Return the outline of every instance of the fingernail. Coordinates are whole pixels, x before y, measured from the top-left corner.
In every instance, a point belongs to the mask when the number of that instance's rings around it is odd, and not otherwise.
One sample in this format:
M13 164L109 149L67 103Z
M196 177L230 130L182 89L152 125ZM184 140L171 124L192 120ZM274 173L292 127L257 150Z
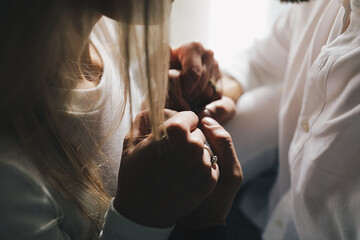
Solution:
M212 118L208 117L204 117L202 120L202 122L204 125L211 126L218 125L218 122Z
M206 110L207 109L210 111L215 112L216 108L216 106L213 102L209 104L206 106Z
M209 110L205 108L203 112L203 117L211 117L211 114Z

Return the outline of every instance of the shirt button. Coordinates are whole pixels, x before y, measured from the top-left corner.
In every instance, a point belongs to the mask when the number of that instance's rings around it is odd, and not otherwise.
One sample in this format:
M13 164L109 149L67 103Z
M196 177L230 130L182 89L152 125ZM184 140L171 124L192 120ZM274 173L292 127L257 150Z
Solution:
M308 133L309 131L309 124L307 120L303 120L301 123L301 128L302 128L304 132Z

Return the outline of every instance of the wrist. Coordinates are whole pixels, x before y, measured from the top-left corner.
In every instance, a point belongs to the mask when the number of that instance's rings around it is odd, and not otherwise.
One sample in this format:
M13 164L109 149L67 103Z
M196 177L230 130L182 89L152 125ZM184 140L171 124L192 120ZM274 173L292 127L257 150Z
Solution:
M231 77L227 76L223 76L222 81L223 95L228 97L231 98L234 102L238 102L237 101L244 92L242 85L237 81Z

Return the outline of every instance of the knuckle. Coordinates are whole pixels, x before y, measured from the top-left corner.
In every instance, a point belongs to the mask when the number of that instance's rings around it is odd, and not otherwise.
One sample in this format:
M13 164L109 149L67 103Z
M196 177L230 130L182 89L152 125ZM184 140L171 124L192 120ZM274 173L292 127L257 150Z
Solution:
M167 125L166 130L169 136L170 137L174 136L176 137L180 137L186 135L187 130L185 128L181 122L180 120L176 120L171 122Z
M226 131L224 130L220 131L218 131L215 137L216 144L219 146L220 146L225 149L233 149L234 147L231 135Z
M238 166L234 167L233 171L232 182L237 183L239 186L243 181L243 173L239 164Z
M199 52L203 51L203 46L200 42L196 41L190 43L191 48Z
M226 107L224 105L218 104L215 109L216 113L216 114L220 114L221 115L225 113L226 111Z
M189 146L191 150L192 150L195 155L199 155L202 156L203 154L204 145L201 139L200 139L196 137L190 137L189 142Z
M208 71L211 70L205 65L203 65L202 68L202 75L204 75L204 76L208 75ZM208 80L207 78L206 80Z
M141 120L145 119L149 117L149 112L147 111L142 111L136 115L135 120Z
M181 114L182 115L184 119L192 119L197 122L199 121L199 119L197 115L192 111L184 111L177 114Z
M223 130L219 132L218 131L217 137L216 135L217 141L218 143L222 145L228 146L233 144L232 142L232 138L229 132L228 132L224 130Z
M214 57L214 52L212 50L208 49L205 50L206 55L207 55L212 58Z
M187 75L190 79L194 81L198 81L201 77L203 72L203 70L201 66L193 65L195 66L192 66L188 69L187 74Z

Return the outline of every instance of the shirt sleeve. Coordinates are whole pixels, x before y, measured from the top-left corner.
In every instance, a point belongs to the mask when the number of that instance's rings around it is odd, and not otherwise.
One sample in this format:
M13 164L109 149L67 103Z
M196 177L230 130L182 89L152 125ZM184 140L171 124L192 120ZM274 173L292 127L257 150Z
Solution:
M126 218L116 211L113 205L113 198L105 217L105 221L103 229L100 235L100 239L105 240L112 239L133 240L131 239L142 240L157 240L168 239L174 227L166 228L155 228L143 226L136 223Z
M283 81L287 64L292 34L292 26L293 18L292 13L294 8L289 8L284 14L277 19L268 35L264 39L255 42L251 48L246 50L237 51L230 57L219 63L224 74L230 76L240 82L244 90L248 91L258 86L270 84L275 84Z
M71 239L68 235L59 228L58 221L59 214L53 204L45 188L27 173L21 170L17 167L10 164L6 164L0 163L0 191L1 195L0 200L0 207L1 211L0 218L0 239Z
M1 211L0 218L0 239L32 239L37 240L46 239L59 239L63 240L72 239L71 234L78 234L76 233L68 233L61 228L62 214L48 190L32 171L17 165L19 163L4 163L0 162L0 207ZM132 239L140 240L144 239L149 240L155 240L168 239L172 231L173 227L163 229L146 227L131 221L122 216L115 210L112 201L105 218L105 223L98 239L107 240L118 239L125 240ZM66 217L75 217L70 222L77 224L82 224L76 215ZM81 231L86 231L80 226L72 228ZM84 234L91 233L93 229L89 229Z

